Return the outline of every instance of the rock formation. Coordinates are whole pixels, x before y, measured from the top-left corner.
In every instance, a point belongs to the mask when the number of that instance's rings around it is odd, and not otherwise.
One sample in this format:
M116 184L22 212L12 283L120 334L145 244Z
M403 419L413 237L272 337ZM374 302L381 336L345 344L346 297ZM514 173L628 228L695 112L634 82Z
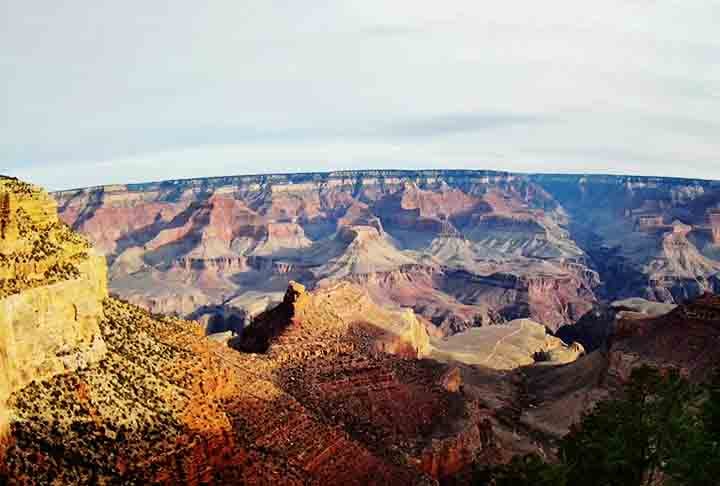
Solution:
M377 352L400 355L410 358L421 358L430 352L430 341L426 330L411 310L391 311L376 305L362 288L346 283L341 283L309 293L303 285L291 281L282 303L278 306L256 317L253 321L235 341L234 346L246 352L266 352L275 341L279 342L275 349L283 352L287 349L281 344L295 331L303 333L303 339L310 340L311 334L318 334L313 339L319 348L316 353L325 354L323 347L332 345L340 335L347 333L351 327L362 326L371 331L373 336L372 348ZM283 360L303 358L299 356L278 358ZM303 352L309 351L303 347Z
M720 221L715 214L720 203L720 184L710 181L635 177L523 175L486 171L447 171L370 171L225 177L93 188L55 193L62 217L109 256L111 291L153 311L213 319L210 309L218 309L220 315L255 315L270 303L279 302L290 279L313 288L323 281L349 280L366 287L373 297L399 301L436 326L439 334L450 335L470 327L528 317L554 330L581 319L598 302L638 296L676 304L720 288Z
M74 233L57 219L54 200L38 188L12 178L0 178L0 306L0 432L7 427L7 412L4 408L9 395L35 380L44 380L56 375L85 368L104 357L105 345L98 324L103 315L102 302L107 295L105 259L94 254L85 240Z
M156 312L170 312L185 316L203 315L210 321L209 308L249 315L265 295L277 302L291 279L313 287L343 280L365 285L372 296L402 296L403 304L439 327L437 331L445 336L469 327L520 317L532 317L553 329L580 317L595 299L594 290L601 282L569 234L566 214L544 189L523 177L486 171L371 171L312 174L230 177L96 188L56 193L62 218L97 244L109 256L112 292ZM484 279L484 289L469 295L463 292L463 277L471 287L476 279ZM400 284L408 279L419 284L415 289ZM509 290L505 278L517 283Z

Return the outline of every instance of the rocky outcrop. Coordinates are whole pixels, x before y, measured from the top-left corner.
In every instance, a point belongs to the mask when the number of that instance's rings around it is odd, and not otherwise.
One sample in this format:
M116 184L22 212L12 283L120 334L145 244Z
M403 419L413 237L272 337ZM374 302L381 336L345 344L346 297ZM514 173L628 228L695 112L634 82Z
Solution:
M255 353L259 360L278 370L284 389L289 390L302 403L317 411L327 420L343 422L358 437L375 442L382 448L384 443L395 443L394 450L401 453L401 460L434 477L448 477L467 467L479 453L493 447L493 430L488 418L492 413L462 393L462 376L459 368L449 368L431 361L415 361L416 357L426 354L429 348L428 337L417 320L379 308L363 295L362 289L348 284L337 284L330 288L308 292L301 284L291 283L281 305L257 317L242 336L231 340L230 345L244 352Z
M243 333L232 344L235 348L248 352L267 352L276 340L281 343L300 331L306 339L310 334L329 334L325 339L318 339L314 342L319 348L316 353L324 354L332 349L332 335L348 332L349 328L359 324L372 334L372 349L377 352L387 353L416 358L427 355L430 349L428 333L411 310L395 311L385 309L374 303L362 288L347 283L343 283L309 292L298 282L290 282L283 301L280 305L257 316ZM285 356L277 359L288 360L299 357ZM275 348L285 352L286 348L281 345ZM302 349L302 353L306 353L308 349Z
M0 409L4 409L8 396L32 382L47 380L57 375L83 369L103 358L106 348L98 326L103 315L102 302L107 296L107 274L104 258L95 255L84 240L73 233L56 219L54 200L38 188L14 179L0 179L0 222L2 229L0 236ZM7 428L8 411L0 411L0 429Z
M102 301L107 296L104 263L98 256L79 266L81 273L79 278L33 288L0 300L0 348L4 362L0 368L4 371L6 389L16 390L34 380L42 380L63 372L76 370L99 360L104 355L104 347L97 323L102 316Z

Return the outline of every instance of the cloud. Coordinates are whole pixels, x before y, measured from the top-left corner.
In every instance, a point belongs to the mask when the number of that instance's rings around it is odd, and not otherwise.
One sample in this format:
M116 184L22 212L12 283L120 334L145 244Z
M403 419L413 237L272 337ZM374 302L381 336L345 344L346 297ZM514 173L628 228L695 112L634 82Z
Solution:
M304 1L266 0L196 2L191 0L113 2L77 0L53 4L6 0L0 8L0 172L10 172L58 187L203 174L211 171L254 170L254 159L279 172L324 167L315 159L346 168L385 164L390 167L498 164L509 170L622 171L660 175L686 175L688 171L720 179L720 139L714 136L720 124L720 44L714 20L720 15L719 2L694 0L656 2L615 0L590 5L567 0L545 2L461 0L443 3L427 0Z
M528 125L548 122L549 121L538 116L526 115L504 114L470 113L459 113L448 115L439 115L427 119L390 126L386 133L391 136L434 137L448 135L469 133L521 124Z

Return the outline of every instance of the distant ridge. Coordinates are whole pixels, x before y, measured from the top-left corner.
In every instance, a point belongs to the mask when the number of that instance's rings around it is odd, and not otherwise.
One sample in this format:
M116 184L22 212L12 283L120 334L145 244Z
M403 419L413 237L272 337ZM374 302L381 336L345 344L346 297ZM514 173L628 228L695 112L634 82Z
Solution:
M553 173L529 173L479 169L359 169L321 172L298 172L255 174L240 174L225 176L217 176L171 179L125 184L121 183L82 187L54 191L53 194L65 195L84 190L88 191L115 188L124 188L129 191L142 191L155 186L170 185L197 185L201 183L213 184L218 183L280 183L321 182L326 180L371 177L415 177L419 178L448 177L486 177L501 178L518 177L537 182L550 181L578 182L582 179L598 183L654 182L668 184L693 182L703 185L720 186L720 180L708 179L615 174Z

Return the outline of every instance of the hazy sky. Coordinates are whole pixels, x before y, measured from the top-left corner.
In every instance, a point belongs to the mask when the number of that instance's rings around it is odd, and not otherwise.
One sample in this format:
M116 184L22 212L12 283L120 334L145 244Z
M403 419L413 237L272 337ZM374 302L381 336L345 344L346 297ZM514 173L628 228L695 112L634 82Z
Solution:
M0 170L55 189L107 183L232 174L364 168L481 168L528 171L631 173L720 178L720 0L547 0L543 1L333 0L0 0Z

